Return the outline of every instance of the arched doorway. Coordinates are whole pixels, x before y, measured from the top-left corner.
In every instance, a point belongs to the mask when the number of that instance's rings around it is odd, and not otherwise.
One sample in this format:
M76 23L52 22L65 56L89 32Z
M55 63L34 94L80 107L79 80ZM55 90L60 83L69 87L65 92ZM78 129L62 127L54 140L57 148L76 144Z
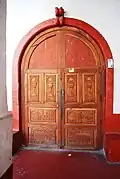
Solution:
M38 25L36 31L26 42L20 53L18 66L19 70L18 80L19 82L19 116L22 120L22 131L28 144L39 145L42 147L50 147L59 148L59 147L71 149L94 149L101 148L103 143L103 127L102 122L105 118L106 92L105 86L106 82L105 79L106 65L105 58L110 57L112 53L108 53L109 49L105 51L104 46L106 46L105 40L101 38L101 35L96 32L93 28L84 22L69 18L65 18L64 26L57 28L54 20L50 20L44 23L44 25ZM98 41L105 41L101 44L97 43L96 38L98 36ZM93 36L89 33L92 28ZM85 25L90 27L86 29Z
M101 131L101 120L103 117L103 91L102 86L104 78L102 74L104 71L104 62L99 48L93 39L87 34L81 30L70 27L58 27L49 29L39 34L30 42L23 55L21 66L21 75L22 119L24 120L25 128L25 134L28 139L28 143L34 145L39 145L45 147L51 147L76 148L99 148L102 134Z

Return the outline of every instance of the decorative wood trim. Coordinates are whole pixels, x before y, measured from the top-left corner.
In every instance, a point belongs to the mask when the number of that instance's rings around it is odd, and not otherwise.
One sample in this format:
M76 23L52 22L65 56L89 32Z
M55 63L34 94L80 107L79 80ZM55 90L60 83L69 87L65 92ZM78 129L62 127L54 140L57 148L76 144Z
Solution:
M65 13L63 8L61 6L60 8L56 7L55 8L56 21L56 25L59 26L63 26L64 24L64 13Z

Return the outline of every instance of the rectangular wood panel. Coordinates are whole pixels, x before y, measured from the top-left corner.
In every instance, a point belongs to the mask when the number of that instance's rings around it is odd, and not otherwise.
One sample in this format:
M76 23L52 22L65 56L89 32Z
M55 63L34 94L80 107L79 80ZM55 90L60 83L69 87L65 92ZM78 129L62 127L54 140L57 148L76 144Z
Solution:
M66 73L65 76L65 103L79 103L79 74L77 73Z
M42 83L41 85L42 79L42 74L38 74L32 73L34 74L26 73L26 79L25 84L26 88L25 86L26 89L25 100L30 103L35 102L39 103L38 102L42 103L42 97L41 99L42 95Z
M57 127L52 125L52 126L43 125L37 126L38 125L34 126L36 125L30 125L29 128L29 143L32 144L38 145L42 146L41 145L44 147L45 146L54 146L58 144L57 134L58 132L56 128Z
M29 122L32 123L44 123L49 122L50 125L50 123L54 123L58 122L58 109L56 108L41 108L29 107Z
M84 108L66 108L65 113L65 124L76 124L94 126L97 124L97 111L96 109Z
M28 101L31 102L38 102L39 100L39 75L28 75Z
M28 128L29 144L36 145L38 145L42 147L57 147L58 143L59 134L58 117L59 119L58 104L58 91L59 93L58 86L59 88L58 79L58 75L59 77L57 70L51 69L53 70L28 70L26 74L25 83L26 84L27 84L25 91L26 91L26 99L27 97L26 104L26 108L25 106L26 112L27 126Z
M95 135L95 130L91 128L92 129L81 127L83 128L77 127L69 127L65 129L65 146L68 148L73 148L77 149L82 148L94 148L96 146Z
M97 96L96 92L97 92L96 86L97 86L96 74L94 73L82 73L82 83L83 87L82 85L83 93L83 103L94 104L97 102Z
M45 87L45 101L43 102L48 103L57 103L58 101L57 91L58 89L58 75L56 74L45 74L45 76L44 80L45 84L44 83Z
M63 129L62 127L63 132L64 144L65 148L71 149L74 148L72 149L96 148L96 141L98 129L98 123L97 92L97 75L96 70L88 70L84 69L74 68L74 70L69 72L68 72L67 68L64 74L65 95L64 108L65 113L64 115L64 119L62 123L63 125Z

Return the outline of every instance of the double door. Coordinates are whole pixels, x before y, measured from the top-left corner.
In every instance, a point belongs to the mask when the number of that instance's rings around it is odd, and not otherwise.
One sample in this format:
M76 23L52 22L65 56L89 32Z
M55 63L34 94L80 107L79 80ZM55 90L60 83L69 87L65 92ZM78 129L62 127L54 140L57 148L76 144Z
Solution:
M37 35L30 43L26 49L22 58L21 73L21 84L22 88L21 97L22 118L23 124L23 132L25 135L26 141L31 145L37 145L41 147L46 147L74 149L95 149L101 147L101 123L103 108L103 81L104 77L102 69L102 65L100 60L102 56L96 42L87 34L81 30L70 27L57 28L49 29L44 32Z
M25 77L27 85L26 92L25 97L26 95L26 117L28 121L28 141L30 145L38 145L41 147L66 148L69 149L82 149L80 148L89 149L94 149L99 147L100 142L99 138L100 116L100 107L98 89L99 89L98 85L100 80L100 76L98 72L97 68L91 69L69 68L63 69L56 69L27 70Z

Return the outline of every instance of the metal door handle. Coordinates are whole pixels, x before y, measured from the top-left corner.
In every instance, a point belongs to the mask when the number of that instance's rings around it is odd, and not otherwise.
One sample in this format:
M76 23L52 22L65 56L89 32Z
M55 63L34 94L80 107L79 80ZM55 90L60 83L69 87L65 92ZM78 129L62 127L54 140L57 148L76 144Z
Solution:
M64 89L61 89L60 92L60 116L62 121L62 119L63 115L62 117L63 113L63 106L64 94Z

